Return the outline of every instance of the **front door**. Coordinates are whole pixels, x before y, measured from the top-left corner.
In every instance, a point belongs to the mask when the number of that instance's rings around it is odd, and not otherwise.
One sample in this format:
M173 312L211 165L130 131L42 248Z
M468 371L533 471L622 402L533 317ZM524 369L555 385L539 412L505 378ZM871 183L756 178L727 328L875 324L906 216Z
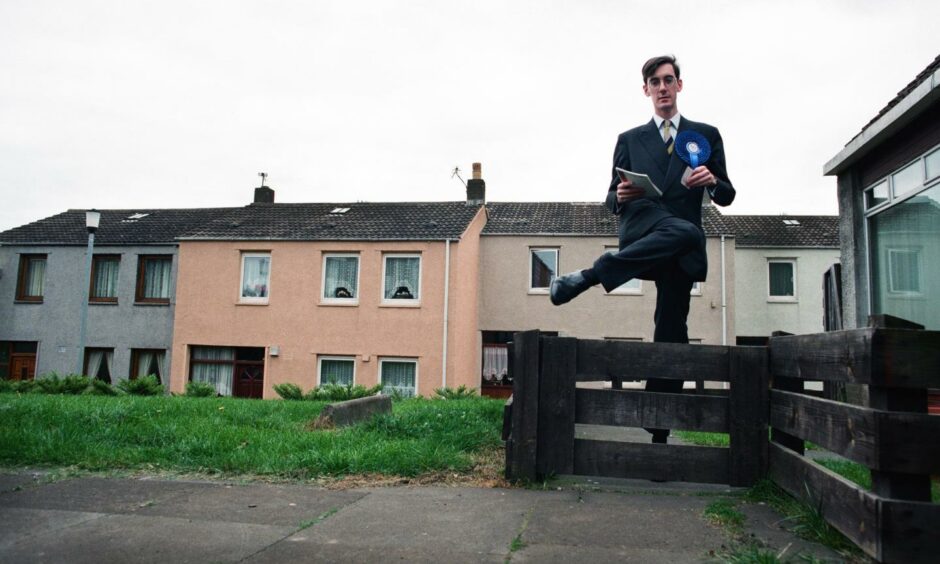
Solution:
M35 374L36 354L13 354L11 357L10 380L30 380L34 378Z
M254 362L248 363L235 362L235 368L234 396L246 398L262 398L263 390L263 376L264 368L263 363Z

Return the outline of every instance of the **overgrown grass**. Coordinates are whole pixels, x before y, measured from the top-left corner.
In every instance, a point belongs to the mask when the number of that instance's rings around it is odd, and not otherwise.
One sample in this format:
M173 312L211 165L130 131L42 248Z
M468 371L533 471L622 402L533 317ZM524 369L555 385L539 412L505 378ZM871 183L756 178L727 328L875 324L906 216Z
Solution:
M289 478L308 478L373 473L408 477L435 471L465 471L471 469L473 454L499 446L503 401L478 398L454 403L419 399L397 402L392 415L382 416L367 424L331 431L306 431L303 427L320 413L325 402L260 401L228 398L59 396L2 394L0 402L0 464L69 466L96 471L118 469L265 475Z
M714 501L708 505L704 511L704 516L711 521L716 524L729 529L733 532L739 532L743 527L745 519L744 515L739 511L735 502L729 499L723 498Z

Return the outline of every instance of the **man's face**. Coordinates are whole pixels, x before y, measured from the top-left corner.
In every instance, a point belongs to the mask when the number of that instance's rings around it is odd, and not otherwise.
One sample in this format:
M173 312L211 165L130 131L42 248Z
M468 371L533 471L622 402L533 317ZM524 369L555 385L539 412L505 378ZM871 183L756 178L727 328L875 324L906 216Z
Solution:
M682 89L682 81L676 78L672 64L664 64L659 66L643 87L645 95L652 99L655 113L663 118L672 118L677 111L677 95Z

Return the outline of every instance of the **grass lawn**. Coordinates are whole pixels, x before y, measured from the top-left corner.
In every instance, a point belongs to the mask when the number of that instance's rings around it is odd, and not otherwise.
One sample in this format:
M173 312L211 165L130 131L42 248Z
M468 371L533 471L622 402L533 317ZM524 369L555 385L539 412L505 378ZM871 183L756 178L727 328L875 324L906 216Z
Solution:
M469 473L482 457L492 457L501 448L500 433L504 401L479 398L460 400L433 400L417 399L395 402L392 413L361 425L338 430L310 431L304 427L321 412L324 402L174 397L110 397L27 394L0 394L0 465L68 466L90 471L125 470L242 474L298 479L369 474L412 477L435 472Z

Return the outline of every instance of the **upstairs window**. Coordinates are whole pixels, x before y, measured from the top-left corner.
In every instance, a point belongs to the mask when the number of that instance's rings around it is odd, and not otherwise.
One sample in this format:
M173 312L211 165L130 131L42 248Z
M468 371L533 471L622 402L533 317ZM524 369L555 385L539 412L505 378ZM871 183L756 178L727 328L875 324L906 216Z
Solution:
M344 303L354 304L358 302L358 292L359 256L354 254L332 254L324 256L323 277L322 285L323 291L322 298L323 302Z
M795 292L796 284L796 266L794 260L770 260L768 264L768 285L769 299L772 301L795 301L796 296Z
M558 249L544 249L534 248L530 250L530 284L529 289L540 292L547 292L552 280L557 276L558 262Z
M399 303L416 302L420 299L420 255L386 255L384 259L383 292L383 301Z
M44 275L46 264L47 255L43 254L25 254L20 256L19 270L17 282L16 301L37 302L43 302L43 295Z
M95 255L93 259L90 294L89 295L89 302L108 303L118 303L118 281L120 261L120 255Z
M271 258L270 253L253 253L242 253L242 271L240 289L240 302L245 303L253 303L264 304L268 303L269 293Z
M139 257L138 276L136 290L136 301L143 303L169 303L170 295L172 257L168 255L147 255Z

